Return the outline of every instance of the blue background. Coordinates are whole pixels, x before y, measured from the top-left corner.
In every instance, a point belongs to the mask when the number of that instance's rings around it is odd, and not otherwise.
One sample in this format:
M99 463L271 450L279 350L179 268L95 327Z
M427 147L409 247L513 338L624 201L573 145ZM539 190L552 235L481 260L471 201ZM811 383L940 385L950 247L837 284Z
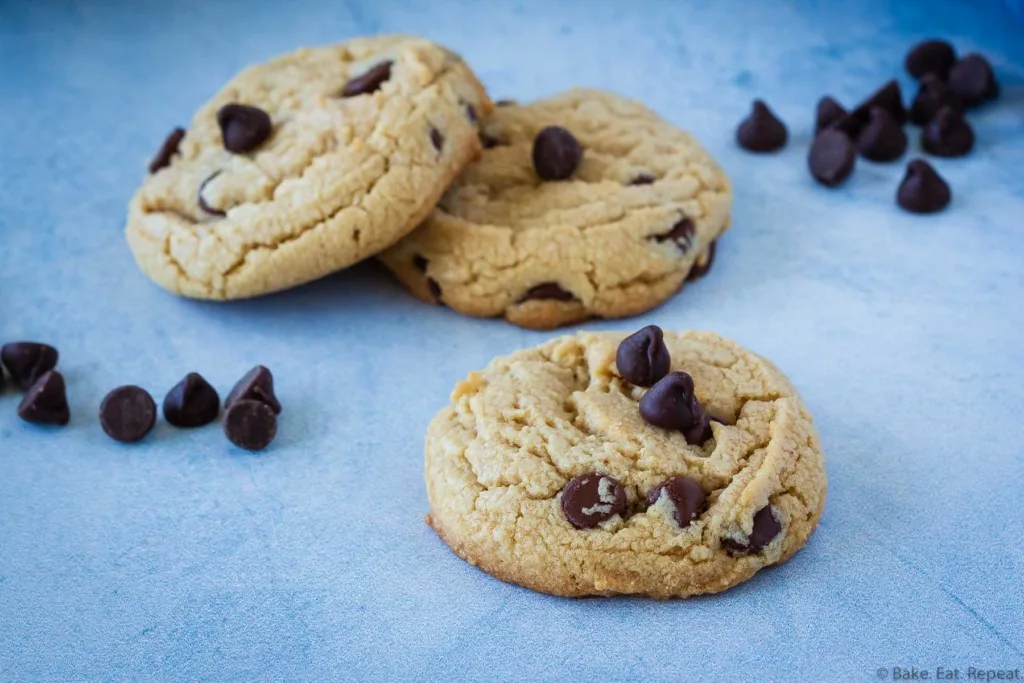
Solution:
M0 2L0 340L40 339L59 346L73 414L70 426L58 431L22 424L16 417L17 393L0 395L0 680L457 680L660 680L780 678L875 680L877 668L891 666L1024 668L1024 397L1024 31L1004 4L975 2L688 2L445 0L56 2ZM830 496L819 530L796 558L723 595L668 603L636 599L559 600L500 583L455 558L423 522L422 438L456 381L494 356L550 337L420 304L371 263L288 293L230 305L182 301L161 291L137 272L123 239L125 205L159 143L240 67L301 46L393 30L425 34L463 53L496 97L532 99L578 84L607 88L642 101L701 139L736 181L734 227L722 240L713 273L643 320L591 323L588 328L704 328L732 337L776 361L801 389L818 422L828 461ZM900 65L907 46L933 34L989 55L1004 85L1004 98L973 115L978 149L969 159L936 161L955 193L949 210L933 218L903 214L892 201L904 164L865 164L837 191L815 186L804 169L815 100L827 91L849 105L894 75L912 92ZM231 448L217 427L178 432L162 423L142 445L118 446L101 432L94 413L105 392L122 383L142 383L159 399L186 371L200 371L223 391L257 361L274 369L285 408L276 444L258 456ZM790 125L791 145L776 156L754 157L735 148L733 130L754 96L763 96Z

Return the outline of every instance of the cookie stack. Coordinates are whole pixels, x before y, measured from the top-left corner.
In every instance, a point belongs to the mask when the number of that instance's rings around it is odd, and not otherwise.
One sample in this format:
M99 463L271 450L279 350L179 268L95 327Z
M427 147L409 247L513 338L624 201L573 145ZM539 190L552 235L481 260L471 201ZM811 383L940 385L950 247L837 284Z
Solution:
M225 300L256 296L306 283L376 255L417 298L476 316L500 316L525 328L548 329L596 317L614 318L638 314L663 302L711 266L717 237L730 225L731 187L717 163L688 135L643 106L606 92L577 89L529 104L492 103L478 79L458 55L425 39L403 36L360 38L333 46L305 49L244 70L198 111L188 129L175 129L164 143L129 208L127 238L140 268L163 288L188 297Z

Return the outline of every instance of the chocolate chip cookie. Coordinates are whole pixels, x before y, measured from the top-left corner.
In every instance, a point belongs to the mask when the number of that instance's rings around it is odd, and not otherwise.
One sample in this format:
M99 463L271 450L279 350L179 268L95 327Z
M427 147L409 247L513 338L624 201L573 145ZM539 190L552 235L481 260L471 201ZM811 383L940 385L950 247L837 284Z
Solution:
M480 124L485 149L480 160L466 169L421 227L379 257L417 297L475 316L501 316L520 326L542 329L579 322L590 317L614 318L642 313L677 293L687 278L705 273L713 257L715 240L729 226L731 205L730 182L714 160L687 134L639 104L605 92L577 89L533 104L500 106Z
M629 337L620 333L579 333L498 358L456 385L449 404L431 422L426 439L426 481L431 510L427 521L457 554L496 577L542 592L569 596L635 594L666 598L722 591L749 578L764 567L786 561L806 543L822 513L827 487L824 460L813 420L791 383L772 363L730 341L706 332L664 333L651 326Z
M150 163L151 173L130 203L126 237L141 269L161 286L184 296L209 299L233 299L258 295L304 283L343 268L388 247L422 221L464 166L480 154L477 119L488 114L492 106L476 77L457 55L431 42L414 37L388 36L357 39L337 45L304 49L243 70L198 111L187 130L175 129Z

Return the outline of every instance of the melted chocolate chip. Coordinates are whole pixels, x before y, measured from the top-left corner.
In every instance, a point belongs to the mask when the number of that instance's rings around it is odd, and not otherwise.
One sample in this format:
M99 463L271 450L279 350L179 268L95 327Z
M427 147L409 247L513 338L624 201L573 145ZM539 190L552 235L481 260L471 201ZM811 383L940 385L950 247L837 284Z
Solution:
M31 423L63 426L69 422L69 409L66 397L65 383L61 374L53 369L41 375L38 379L30 388L19 404L17 412L21 419Z
M500 140L485 133L480 133L480 138L482 146L486 149L490 149L499 146L503 144Z
M924 150L933 155L944 157L960 157L969 153L973 149L975 138L973 130L960 111L944 106L922 131L921 143Z
M430 129L430 138L431 142L435 149L439 152L442 150L444 142L444 136L436 128L432 127Z
M145 437L154 427L157 414L157 407L150 394L140 387L128 385L114 389L103 399L99 413L99 421L105 433L115 440L124 443L134 443Z
M347 82L342 91L342 97L351 97L374 92L380 88L383 83L390 79L393 61L384 61L372 67L360 76L353 78Z
M707 503L707 496L700 484L691 478L683 476L677 476L669 479L652 490L648 497L648 506L654 505L662 495L667 495L674 508L674 515L679 527L685 528L698 518L705 508Z
M832 128L824 131L817 135L811 145L808 157L808 167L812 176L820 183L828 187L834 187L842 183L853 171L856 155L853 145L848 136L839 130Z
M920 42L909 51L905 59L905 69L913 77L919 80L930 73L944 80L956 59L955 50L951 44L942 40L933 39Z
M442 301L442 291L440 286L436 280L431 277L427 277L426 282L429 292L432 298L439 303Z
M815 135L835 124L849 115L843 106L830 96L825 95L818 101L816 109Z
M950 107L962 112L963 104L959 97L947 84L934 74L929 73L922 77L918 91L911 105L909 116L910 121L919 125L924 125L931 121L941 108Z
M550 300L569 301L575 299L575 296L570 292L564 289L557 282L546 282L535 286L526 291L519 301L519 303L530 300Z
M686 278L688 282L697 280L703 277L710 271L715 259L717 241L713 241L709 244L705 253L698 256L696 261L692 267Z
M945 180L936 172L932 166L922 159L914 159L908 163L906 174L899 187L897 194L897 202L900 207L912 213L933 213L944 209L949 203L951 199L951 191Z
M197 198L198 204L201 210L208 214L219 217L223 217L226 216L226 212L212 207L204 200L203 192L208 183L215 179L222 171L218 170L205 179L200 185L197 192Z
M646 185L654 183L656 179L651 175L643 173L632 179L628 184L636 186L639 185Z
M586 529L593 528L617 515L624 517L627 509L625 490L615 478L597 473L588 473L574 478L563 489L561 497L561 506L566 517L571 524L578 529Z
M664 341L662 329L655 325L649 325L627 337L618 346L616 356L616 364L619 374L626 380L635 385L649 387L667 375L671 361L669 351Z
M466 116L470 123L476 124L478 120L478 116L475 108L471 103L466 103L464 106Z
M236 402L243 400L255 400L267 404L275 414L279 414L282 409L274 391L274 382L272 374L269 369L261 365L257 365L238 381L229 393L224 403L226 409Z
M787 128L763 100L758 99L753 102L751 114L737 127L736 137L738 144L746 150L759 153L776 151L785 146L788 138Z
M421 273L425 273L427 269L429 262L426 258L421 255L417 254L413 256L413 266Z
M684 372L677 371L669 374L653 385L640 400L639 411L642 418L651 425L662 428L681 431L689 444L702 444L707 438L709 421L695 394L692 377Z
M652 238L659 243L670 241L674 242L682 253L686 253L690 248L695 231L695 226L692 220L688 217L684 216L675 223L670 230L664 233L652 236Z
M751 534L745 544L731 539L723 539L723 546L734 553L757 553L774 540L782 530L781 524L775 517L771 506L767 506L757 511L753 517L753 526Z
M997 97L999 90L992 67L986 59L978 53L966 55L954 64L949 73L949 86L961 99L966 107L972 107Z
M163 402L163 413L167 422L177 427L190 428L202 426L215 420L219 412L220 400L216 390L199 374L194 372L189 374L167 393Z
M547 181L564 180L572 176L581 162L583 151L578 141L568 130L555 126L549 126L540 131L533 142L532 157L534 167L538 176Z
M902 127L887 110L881 107L876 106L871 108L869 122L863 129L857 139L857 148L861 155L870 160L880 162L885 162L897 159L906 151L908 142L907 137Z
M247 153L259 147L270 135L272 128L270 116L260 108L248 105L233 103L221 107L217 113L217 120L221 130L224 147L231 152L239 154Z
M13 342L5 344L0 349L0 359L7 368L15 385L24 390L28 390L47 372L53 369L57 364L59 357L58 349L46 344L26 341L24 342Z
M270 406L259 400L238 400L230 405L225 413L223 428L226 436L232 443L241 448L252 451L258 451L264 449L272 442L276 435L277 426L275 413Z
M178 151L180 144L186 133L184 129L179 127L174 129L167 137L156 155L149 164L149 172L154 173L170 164L172 158Z

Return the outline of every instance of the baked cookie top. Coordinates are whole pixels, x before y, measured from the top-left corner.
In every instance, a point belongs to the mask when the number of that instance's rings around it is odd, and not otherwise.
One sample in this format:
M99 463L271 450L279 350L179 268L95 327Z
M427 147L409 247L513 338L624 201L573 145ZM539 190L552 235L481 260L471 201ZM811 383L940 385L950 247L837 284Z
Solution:
M827 493L824 459L812 418L792 385L772 363L728 340L708 332L665 333L662 347L660 329L646 328L629 339L620 353L621 333L579 333L495 359L482 371L472 373L455 387L450 403L430 424L426 441L426 480L431 509L428 521L457 554L501 579L547 593L572 596L626 593L665 598L721 591L751 577L759 569L785 560L803 546L818 522ZM655 385L648 390L633 381Z
M466 169L420 228L380 257L416 295L428 301L441 302L470 315L499 316L526 327L548 328L592 317L617 317L635 314L657 305L675 293L695 267L708 263L712 243L729 225L732 191L723 171L692 137L642 105L603 91L577 89L523 106L500 106L480 124L485 149L481 159Z
M402 35L354 39L337 45L304 49L243 70L197 112L188 129L173 132L151 164L151 172L129 204L127 239L141 268L164 288L193 298L226 299L254 296L314 280L384 249L418 224L465 165L480 153L476 120L492 107L476 77L456 54L426 40Z

